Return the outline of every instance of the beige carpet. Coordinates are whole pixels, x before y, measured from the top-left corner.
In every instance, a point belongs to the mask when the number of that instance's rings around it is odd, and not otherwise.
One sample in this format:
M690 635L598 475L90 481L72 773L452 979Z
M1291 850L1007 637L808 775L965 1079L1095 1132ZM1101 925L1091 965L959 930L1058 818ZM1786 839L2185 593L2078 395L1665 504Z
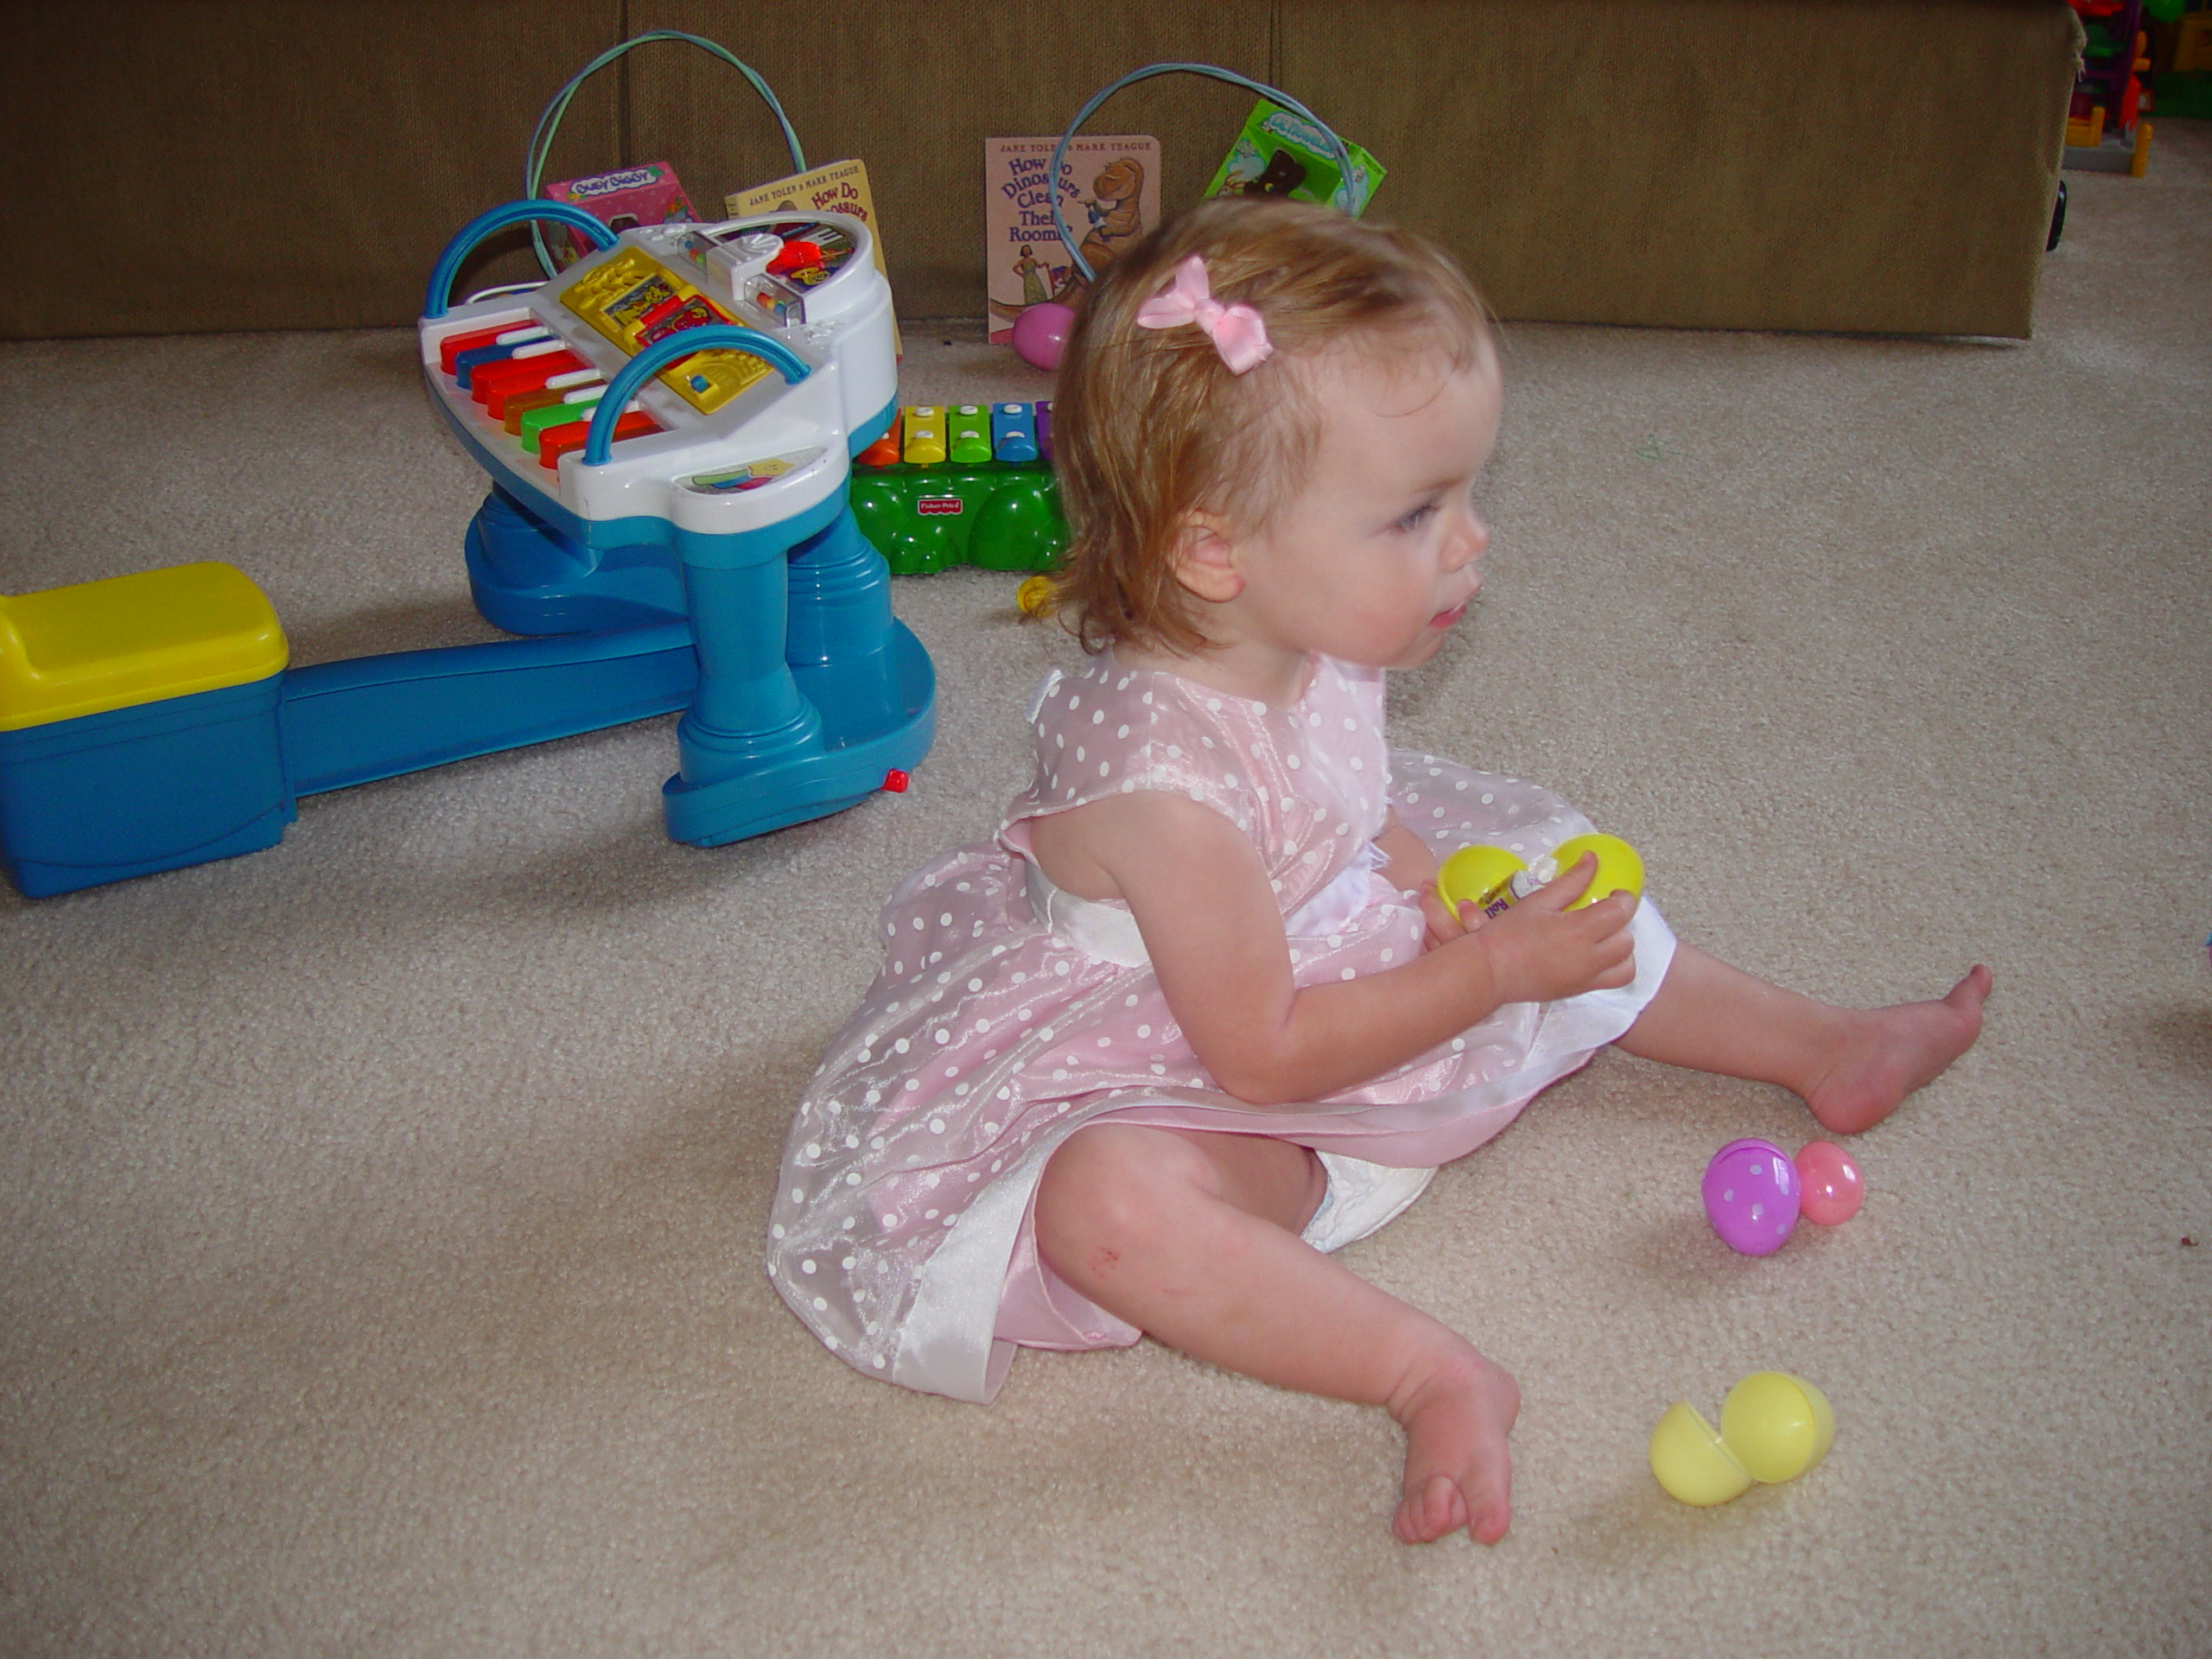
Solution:
M2082 177L2025 345L1514 327L1489 606L1440 660L1395 688L1401 739L1549 782L1641 847L1676 929L1769 976L1853 1002L1935 992L1977 959L1999 976L1983 1045L1858 1149L1871 1194L1858 1220L1752 1261L1718 1244L1696 1198L1704 1160L1737 1135L1809 1139L1810 1120L1783 1093L1603 1055L1348 1260L1465 1330L1522 1381L1515 1529L1497 1548L1390 1541L1400 1440L1381 1414L1275 1392L1160 1350L1023 1358L990 1408L909 1395L848 1371L786 1315L760 1270L760 1237L790 1102L872 969L872 911L896 877L934 849L984 834L1023 777L1021 696L1067 645L1014 619L1010 577L969 572L899 583L896 603L936 657L942 734L907 796L711 853L664 840L657 787L675 764L667 719L312 799L276 850L49 901L0 897L0 1653L361 1655L2204 1655L2212 1642L2212 821L2207 632L2212 543L2212 127L2167 124L2149 178ZM0 589L12 592L208 556L238 563L272 594L302 661L490 636L467 607L459 538L483 485L427 409L404 332L0 346ZM1678 1396L1710 1413L1742 1374L1794 1369L1828 1391L1841 1428L1821 1468L1707 1512L1675 1505L1645 1470L1647 1433ZM909 397L1040 395L1041 381L958 332L910 327Z

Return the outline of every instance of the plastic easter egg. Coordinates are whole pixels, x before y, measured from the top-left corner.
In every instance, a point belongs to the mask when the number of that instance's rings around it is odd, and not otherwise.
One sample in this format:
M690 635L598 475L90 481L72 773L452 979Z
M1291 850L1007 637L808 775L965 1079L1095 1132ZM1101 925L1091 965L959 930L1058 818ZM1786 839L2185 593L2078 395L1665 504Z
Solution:
M1834 1439L1836 1420L1823 1391L1796 1375L1766 1370L1746 1376L1732 1389L1723 1405L1719 1436L1727 1449L1752 1478L1765 1484L1788 1480L1816 1465L1826 1455Z
M1585 893L1568 908L1578 909L1598 901L1619 890L1640 896L1644 887L1644 870L1640 856L1630 844L1618 837L1601 833L1591 833L1563 841L1550 855L1560 874L1567 872L1586 853L1596 855L1598 868Z
M1502 897L1511 899L1505 888L1512 877L1528 869L1522 860L1502 848L1478 843L1459 849L1442 862L1436 882L1440 895L1455 912L1462 902L1472 902L1485 909Z
M1702 1507L1726 1503L1741 1495L1751 1484L1751 1476L1712 1427L1687 1401L1677 1401L1664 1413L1649 1441L1649 1459L1653 1475L1669 1494L1684 1503Z
M1749 1138L1731 1142L1717 1152L1708 1164L1701 1183L1704 1205L1714 1230L1732 1249L1745 1255L1764 1255L1778 1249L1788 1238L1799 1216L1801 1185L1796 1165L1780 1147L1765 1140Z
M1844 1149L1832 1142L1816 1140L1800 1149L1794 1162L1801 1180L1800 1210L1804 1217L1821 1226L1837 1226L1856 1216L1864 1202L1864 1185L1859 1170Z
M1016 319L1012 330L1012 343L1018 355L1033 366L1048 372L1056 371L1076 318L1073 310L1064 304L1047 301L1027 306Z

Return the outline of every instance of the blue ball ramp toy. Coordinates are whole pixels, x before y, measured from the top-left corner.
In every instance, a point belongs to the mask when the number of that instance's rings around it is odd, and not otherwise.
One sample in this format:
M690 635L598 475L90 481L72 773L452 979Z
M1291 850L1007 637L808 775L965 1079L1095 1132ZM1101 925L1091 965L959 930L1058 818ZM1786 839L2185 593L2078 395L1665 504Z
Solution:
M861 221L830 214L651 226L615 235L580 209L537 200L493 209L459 232L434 273L418 338L431 401L493 485L464 541L473 597L484 617L517 639L294 667L275 611L249 578L226 564L196 563L0 599L0 865L25 895L43 896L248 852L276 842L304 796L679 709L679 768L663 790L668 834L690 845L714 846L832 813L902 782L933 737L934 673L921 644L892 613L886 563L857 528L848 502L850 456L886 431L897 404L890 301ZM489 233L534 219L575 226L597 251L538 288L451 307L448 295L462 258Z

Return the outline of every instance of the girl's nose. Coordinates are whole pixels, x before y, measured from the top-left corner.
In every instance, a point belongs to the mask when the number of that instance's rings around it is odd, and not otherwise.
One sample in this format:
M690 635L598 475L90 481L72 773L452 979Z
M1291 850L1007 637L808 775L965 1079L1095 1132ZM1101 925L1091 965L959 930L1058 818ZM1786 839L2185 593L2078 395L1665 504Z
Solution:
M1465 524L1452 538L1447 555L1452 570L1456 570L1477 561L1486 550L1490 538L1490 528L1479 515L1470 512Z

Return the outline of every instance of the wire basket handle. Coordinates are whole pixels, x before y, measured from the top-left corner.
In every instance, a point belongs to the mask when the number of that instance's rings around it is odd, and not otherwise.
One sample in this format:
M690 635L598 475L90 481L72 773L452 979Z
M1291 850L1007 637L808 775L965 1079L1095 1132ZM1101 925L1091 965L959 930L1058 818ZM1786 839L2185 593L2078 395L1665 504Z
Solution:
M678 41L700 48L738 69L766 103L780 128L792 159L794 174L805 171L806 164L798 136L775 94L760 75L721 45L704 37L676 29L655 29L636 35L601 54L564 83L542 111L526 151L524 194L535 198L556 132L575 93L588 78L640 45L658 41ZM556 270L538 226L533 226L531 237L542 269L550 277Z
M1064 218L1060 206L1059 174L1067 146L1088 118L1114 93L1138 81L1171 73L1190 73L1211 77L1243 88L1270 99L1312 124L1328 140L1340 170L1335 204L1349 212L1353 170L1349 149L1338 136L1300 102L1272 86L1219 67L1194 62L1163 61L1136 69L1113 81L1086 102L1065 130L1053 152L1048 177L1053 225L1085 282L1095 281L1095 272L1083 256Z

